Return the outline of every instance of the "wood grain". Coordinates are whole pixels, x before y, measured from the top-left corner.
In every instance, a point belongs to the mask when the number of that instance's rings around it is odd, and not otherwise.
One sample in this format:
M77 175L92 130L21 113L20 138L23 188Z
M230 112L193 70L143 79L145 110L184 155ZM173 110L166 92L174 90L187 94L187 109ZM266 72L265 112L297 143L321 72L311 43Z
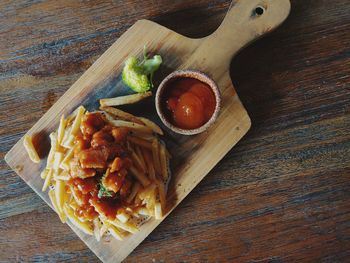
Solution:
M47 135L56 129L61 115L68 115L81 104L91 111L98 109L98 102L101 98L121 96L125 95L125 88L119 76L126 58L131 55L141 56L143 46L147 46L150 52L162 55L164 62L162 68L167 69L160 73L164 78L166 72L171 72L177 69L191 69L200 70L210 75L219 87L221 95L221 109L217 120L207 132L194 136L184 136L173 134L169 130L164 139L173 158L172 167L172 178L168 191L166 212L167 216L191 191L204 177L243 136L251 126L250 120L233 87L229 77L229 70L230 58L243 47L260 36L272 30L282 23L288 15L290 10L290 4L288 0L266 0L264 5L265 11L262 15L255 14L255 8L261 4L259 0L245 2L240 2L232 4L220 27L210 36L200 39L187 38L155 23L147 20L139 20L110 47L71 87L26 134L33 135L42 133ZM138 244L144 240L163 219L161 220L151 220L142 226L137 234L130 235L121 242L113 239L108 242L97 242L93 236L85 234L68 221L68 224L96 255L104 262L119 262L125 259ZM46 202L51 206L50 200L47 194L41 192L43 182L39 175L45 165L45 160L39 164L32 163L23 147L23 136L6 155L5 160L14 171ZM139 107L142 112L154 108L153 103L147 107ZM231 44L233 37L237 40L235 44ZM154 113L152 117L156 122L157 117ZM143 32L148 32L146 37Z
M350 120L349 116L350 94L349 89L350 71L349 44L349 5L347 1L308 1L294 0L291 16L280 29L245 50L232 61L231 76L238 93L252 118L253 126L247 137L236 146L185 200L127 259L131 262L148 262L152 259L169 262L224 261L313 261L336 262L346 261L349 256L349 174L350 170L349 135ZM11 147L109 45L139 17L149 18L188 36L201 37L213 31L222 18L230 1L162 2L143 1L141 5L130 2L76 2L73 7L67 2L48 2L27 3L23 1L7 2L1 4L1 36L5 36L0 44L1 94L0 136L2 157ZM30 261L65 260L69 262L97 260L95 256L74 236L19 178L14 175L1 159L1 228L0 261ZM40 236L40 223L47 221L58 231L53 234L49 229ZM61 240L70 240L70 251ZM72 8L80 13L73 17ZM46 12L40 12L42 6Z

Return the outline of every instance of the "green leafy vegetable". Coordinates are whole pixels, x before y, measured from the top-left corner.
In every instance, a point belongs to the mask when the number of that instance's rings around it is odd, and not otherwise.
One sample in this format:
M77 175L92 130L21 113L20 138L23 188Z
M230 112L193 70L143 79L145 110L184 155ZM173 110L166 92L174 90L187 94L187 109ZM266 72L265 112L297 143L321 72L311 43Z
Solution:
M102 182L100 182L99 186L100 184L100 186L98 194L98 198L107 197L111 197L113 196L113 192L112 191L108 191L104 186Z
M147 55L146 48L144 48L144 59L140 62L138 58L132 56L127 59L122 73L122 78L124 83L136 92L140 93L145 92L154 87L152 82L154 73L158 70L162 62L162 59L160 55L156 55L152 58L148 58Z

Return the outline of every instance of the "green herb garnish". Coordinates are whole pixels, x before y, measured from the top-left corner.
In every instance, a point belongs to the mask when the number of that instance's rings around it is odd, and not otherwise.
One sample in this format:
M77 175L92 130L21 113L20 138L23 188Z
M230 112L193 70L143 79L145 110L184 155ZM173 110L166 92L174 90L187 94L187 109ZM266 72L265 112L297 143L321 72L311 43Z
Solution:
M100 186L98 194L98 198L107 197L111 197L113 196L113 192L112 191L108 191L104 186L102 182L100 182L99 185Z

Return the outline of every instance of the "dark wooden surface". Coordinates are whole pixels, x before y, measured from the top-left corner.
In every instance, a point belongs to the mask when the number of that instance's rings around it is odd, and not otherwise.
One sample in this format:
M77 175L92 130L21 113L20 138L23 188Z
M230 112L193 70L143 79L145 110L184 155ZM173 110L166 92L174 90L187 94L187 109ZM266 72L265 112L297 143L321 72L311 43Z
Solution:
M235 86L252 119L252 128L240 143L234 148L181 204L125 261L132 262L294 262L298 261L319 262L347 262L350 257L350 3L346 0L292 0L292 10L289 18L278 30L248 47L232 61L231 74ZM110 45L137 20L143 18L150 19L188 36L201 37L210 33L218 26L224 15L230 1L95 1L18 1L0 1L0 167L0 262L57 262L94 262L98 260L67 226L62 224L54 213L43 202L4 162L3 156L15 143Z

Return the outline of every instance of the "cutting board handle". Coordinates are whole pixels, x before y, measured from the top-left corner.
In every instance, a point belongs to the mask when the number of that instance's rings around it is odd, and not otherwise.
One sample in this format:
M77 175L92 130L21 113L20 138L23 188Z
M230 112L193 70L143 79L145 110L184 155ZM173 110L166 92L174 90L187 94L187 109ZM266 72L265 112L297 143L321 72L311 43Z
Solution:
M207 64L227 63L229 65L232 58L237 52L251 42L274 29L278 26L288 17L291 6L289 0L233 0L229 9L222 23L214 33L203 39L203 42L201 53L205 59ZM214 59L217 63L208 63L210 59Z

